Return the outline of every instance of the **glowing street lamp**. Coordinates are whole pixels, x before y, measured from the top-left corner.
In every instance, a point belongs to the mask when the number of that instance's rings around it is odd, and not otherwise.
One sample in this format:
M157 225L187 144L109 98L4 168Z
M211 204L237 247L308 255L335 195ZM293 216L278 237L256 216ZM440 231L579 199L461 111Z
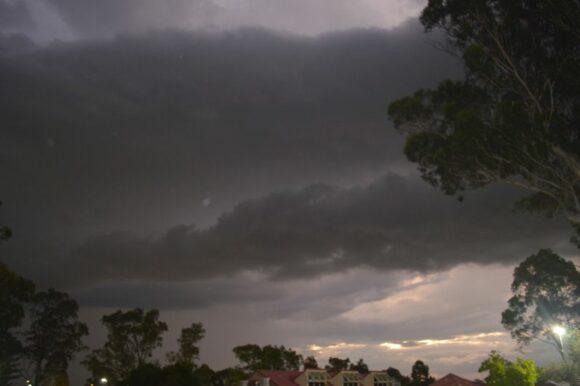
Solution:
M565 359L564 352L563 344L563 340L562 337L566 334L566 330L563 326L557 325L556 325L552 327L552 331L556 337L557 335L559 340L560 346L559 345L561 355L563 360Z
M108 383L108 379L105 377L101 377L99 381L101 385L106 385Z
M564 327L557 325L552 328L552 331L561 338L566 333L566 329Z

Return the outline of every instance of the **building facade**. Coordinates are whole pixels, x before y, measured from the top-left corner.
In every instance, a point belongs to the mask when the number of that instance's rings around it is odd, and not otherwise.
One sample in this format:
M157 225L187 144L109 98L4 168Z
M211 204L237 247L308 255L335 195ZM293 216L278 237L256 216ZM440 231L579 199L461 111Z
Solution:
M322 369L309 369L302 371L292 371L260 370L256 371L249 380L244 382L243 386L400 386L399 382L391 377L386 372L376 371L372 371L367 374L361 374L356 371L343 371L336 373L330 373Z

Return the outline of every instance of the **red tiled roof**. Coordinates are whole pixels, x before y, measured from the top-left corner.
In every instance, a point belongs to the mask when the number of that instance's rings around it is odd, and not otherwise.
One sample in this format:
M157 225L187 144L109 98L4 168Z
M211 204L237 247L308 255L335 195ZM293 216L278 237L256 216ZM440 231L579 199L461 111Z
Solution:
M272 383L274 383L278 386L296 386L296 382L295 384L294 381L303 371L289 371L267 370L257 370L262 375L270 379Z
M430 385L431 386L482 386L482 384L477 382L471 381L460 377L454 374L448 374Z

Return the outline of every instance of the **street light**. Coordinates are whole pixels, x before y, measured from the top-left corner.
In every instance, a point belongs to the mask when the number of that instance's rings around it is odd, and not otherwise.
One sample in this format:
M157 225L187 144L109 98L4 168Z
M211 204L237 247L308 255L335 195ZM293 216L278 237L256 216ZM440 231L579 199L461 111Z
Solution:
M102 385L106 385L108 383L108 379L106 377L102 377L101 379L100 377L100 384Z
M561 338L566 333L566 329L562 326L557 325L552 328L552 331Z
M559 339L560 347L559 345L561 355L563 360L565 360L564 352L563 343L562 337L566 334L566 330L563 326L557 325L556 325L552 327L552 332L556 335L557 335Z

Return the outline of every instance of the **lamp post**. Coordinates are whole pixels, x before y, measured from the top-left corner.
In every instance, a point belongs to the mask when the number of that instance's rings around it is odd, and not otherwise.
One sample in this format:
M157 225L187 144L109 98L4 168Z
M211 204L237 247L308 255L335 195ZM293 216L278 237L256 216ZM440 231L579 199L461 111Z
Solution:
M563 341L562 337L566 334L566 329L562 326L557 325L552 327L552 331L554 335L558 336L559 345L560 353L562 357L563 360L565 360L565 356L564 352Z

